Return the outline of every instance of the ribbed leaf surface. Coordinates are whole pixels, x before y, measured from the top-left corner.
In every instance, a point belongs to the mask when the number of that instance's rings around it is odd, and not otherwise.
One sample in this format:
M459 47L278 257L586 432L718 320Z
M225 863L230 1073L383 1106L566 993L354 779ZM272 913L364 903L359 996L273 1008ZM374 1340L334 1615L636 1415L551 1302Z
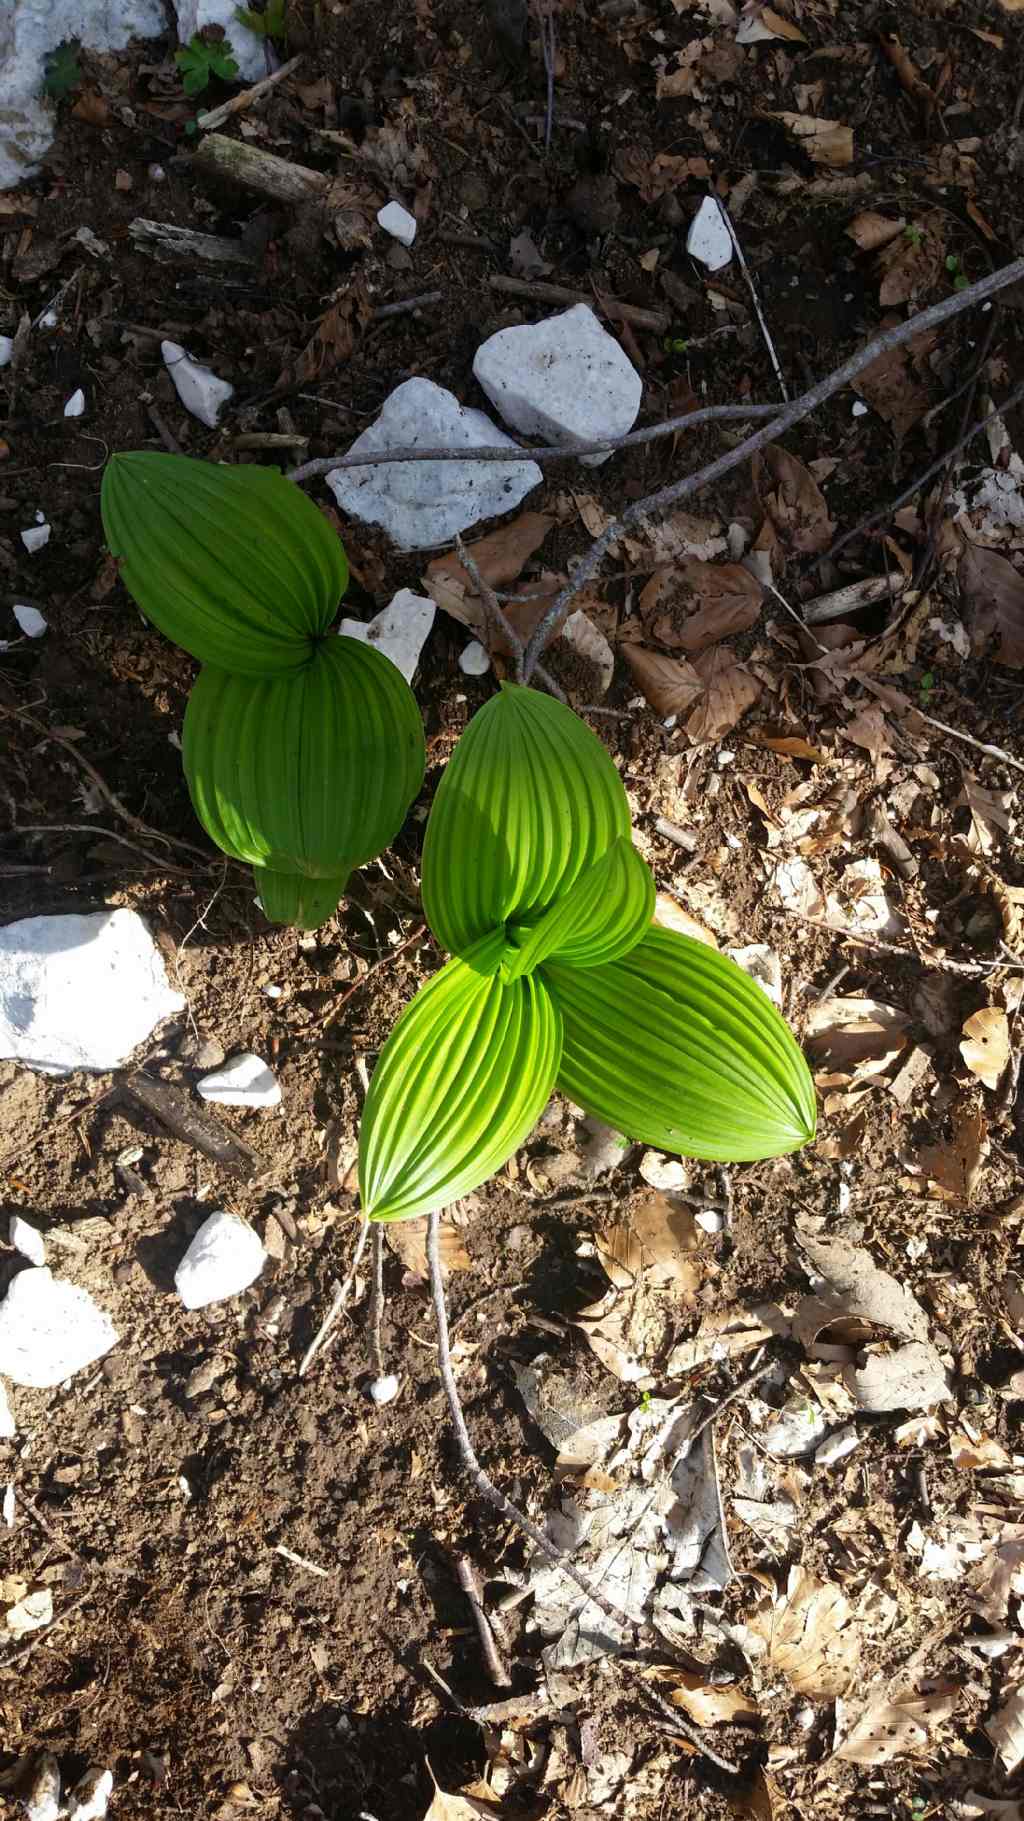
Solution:
M250 676L278 674L309 660L312 640L327 631L348 582L348 568L342 545L314 504L292 483L268 468L224 466L169 454L138 452L113 456L104 471L100 507L108 546L120 562L120 576L145 616L168 637L203 663Z
M473 970L472 958L451 961L420 992L405 1010L381 1053L372 1078L360 1130L359 1181L364 1213L373 1220L388 1221L414 1217L444 1206L477 1187L505 1162L535 1124L552 1090L561 1051L561 1018L552 998L537 975L505 985L497 975ZM487 966L501 936L485 938Z
M308 930L318 929L332 916L346 890L349 873L331 878L311 878L303 875L275 872L265 867L256 867L253 874L263 912L270 922Z
M505 978L513 979L531 971L549 957L567 965L588 968L614 961L635 947L652 921L655 902L655 884L649 869L628 840L620 837L529 930L513 927L512 938L522 944L514 958L505 963Z
M335 880L380 852L395 835L422 780L425 759L422 724L414 698L397 668L376 650L357 641L329 637L306 666L274 678L247 678L204 667L191 693L183 728L183 765L197 815L213 841L232 857L278 872Z
M815 1135L815 1094L809 1070L790 1030L760 988L733 962L688 937L654 927L626 957L604 968L583 970L552 961L542 970L565 1020L563 1053L558 1087L589 1112L629 1136L667 1151L725 1162L753 1160L797 1150Z
M551 697L519 686L505 685L469 723L443 776L430 814L423 854L422 891L425 914L442 947L463 955L481 935L508 921L518 923L548 909L619 836L629 836L629 805L616 769L602 745L578 717Z

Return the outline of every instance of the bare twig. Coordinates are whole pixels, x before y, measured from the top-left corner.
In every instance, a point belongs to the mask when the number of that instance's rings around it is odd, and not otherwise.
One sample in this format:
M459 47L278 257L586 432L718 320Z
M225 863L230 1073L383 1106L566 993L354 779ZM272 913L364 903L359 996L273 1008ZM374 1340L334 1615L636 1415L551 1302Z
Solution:
M379 957L366 971L342 996L323 1024L322 1031L326 1031L336 1022L353 997L365 986L374 975L425 936L430 940L426 924L421 922L413 930L399 945Z
M377 307L372 313L371 322L377 322L413 312L422 307L426 307L441 301L444 292L437 290Z
M594 575L610 549L632 526L704 490L782 435L842 389L869 366L923 332L948 321L1011 284L1024 278L1024 257L1017 260L873 338L828 375L791 402L769 422L705 466L636 502L606 528L583 557L528 641L524 672L528 682L541 652L562 623L574 595Z
M147 415L166 451L179 456L183 453L180 445L155 406L150 405L147 409Z
M712 192L721 217L727 229L747 287L783 400L788 402L789 394L776 350L761 307L758 293L741 245L726 207L716 193Z
M579 442L571 447L552 445L535 448L510 442L500 446L469 448L400 446L384 451L318 458L301 465L290 472L289 478L298 483L338 469L424 462L509 462L519 458L540 463L559 460L574 460L590 454L604 454L644 445L667 436L693 430L711 422L741 421L771 417L776 409L770 405L724 405L707 407L669 419L621 437L587 443Z
M458 1556L456 1560L456 1571L460 1586L469 1602L478 1633L487 1670L496 1687L506 1689L511 1687L511 1678L498 1650L497 1643L482 1602L482 1590L473 1564L467 1556Z
M337 1288L328 1312L301 1361L298 1374L300 1378L305 1375L324 1346L344 1307L353 1286L369 1232L369 1222L364 1219L360 1223L360 1231L349 1270L344 1280Z
M182 868L150 852L139 844L113 830L93 824L71 824L63 823L54 825L15 825L9 829L0 831L0 837L13 836L70 833L85 834L113 841L148 860L155 867L169 876L184 877L194 877L195 868Z
M1003 970L1010 972L1024 972L1024 960L1006 950L1003 958L986 962L962 962L946 957L923 954L915 948L889 943L882 939L854 933L848 930L808 916L786 905L781 907L788 916L850 945L867 948L913 961L924 968L976 977Z
M740 1775L740 1766L721 1755L708 1745L702 1733L689 1722L682 1713L663 1698L646 1680L634 1665L624 1664L623 1666L654 1708L660 1712L670 1724L673 1731L684 1737L707 1759L729 1775L736 1776Z
M460 561L472 580L480 597L491 636L496 632L507 640L513 659L515 681L522 683L525 644L504 613L495 591L483 577L475 560L465 545L460 535L456 534L455 541ZM493 648L489 637L488 643L493 656Z
M199 113L196 125L203 131L213 131L234 115L246 109L293 73L302 61L301 55L296 55L271 74L236 95L210 112Z
M670 320L666 313L628 304L602 293L599 297L567 287L542 281L527 280L496 274L488 275L488 284L499 292L540 303L586 303L598 313L613 321L619 321L663 335L668 331Z

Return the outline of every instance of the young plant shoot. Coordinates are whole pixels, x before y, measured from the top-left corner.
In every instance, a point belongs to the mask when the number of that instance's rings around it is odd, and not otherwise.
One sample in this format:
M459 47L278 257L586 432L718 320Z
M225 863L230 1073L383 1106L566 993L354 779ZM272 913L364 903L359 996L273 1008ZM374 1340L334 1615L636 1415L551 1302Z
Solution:
M320 512L293 484L268 469L214 465L176 455L133 453L112 457L104 474L101 499L104 530L124 582L144 616L203 665L190 697L183 729L184 768L196 814L223 853L252 866L263 910L275 922L315 929L335 911L352 870L381 852L394 837L422 783L425 755L421 718L413 696L396 666L369 645L328 633L349 576L343 547Z
M527 688L507 684L472 720L443 776L429 819L423 857L423 904L431 930L453 959L416 995L384 1045L371 1082L360 1134L359 1179L364 1214L376 1222L427 1214L472 1191L503 1164L528 1134L555 1088L615 1129L663 1150L728 1163L794 1152L815 1135L814 1083L793 1036L762 990L733 962L694 940L653 925L654 880L631 844L628 802L618 772L599 740L567 707Z

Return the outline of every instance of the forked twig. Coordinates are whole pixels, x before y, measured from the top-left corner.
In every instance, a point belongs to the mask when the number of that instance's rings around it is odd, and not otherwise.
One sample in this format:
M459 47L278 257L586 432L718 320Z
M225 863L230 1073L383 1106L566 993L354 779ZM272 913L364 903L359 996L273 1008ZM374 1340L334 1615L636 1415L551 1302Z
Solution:
M369 1222L362 1218L360 1225L360 1231L349 1270L344 1280L338 1287L330 1307L320 1327L309 1346L299 1366L298 1377L304 1377L317 1355L321 1351L346 1304L353 1285L366 1243L369 1231Z

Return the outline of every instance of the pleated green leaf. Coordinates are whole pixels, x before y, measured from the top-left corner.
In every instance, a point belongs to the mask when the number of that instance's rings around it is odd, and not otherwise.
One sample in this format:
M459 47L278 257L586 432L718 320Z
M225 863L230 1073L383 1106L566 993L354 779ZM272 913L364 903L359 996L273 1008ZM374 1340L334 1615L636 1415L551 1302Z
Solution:
M336 910L346 890L349 874L326 878L312 878L298 874L276 872L265 867L255 867L254 880L264 914L270 922L312 931L326 923Z
M530 972L549 957L568 965L589 968L612 962L635 948L653 919L656 886L648 868L627 838L619 837L600 860L581 874L564 896L531 927L512 927L511 937L522 944L505 965L505 977L512 980Z
M315 640L326 632L348 583L348 568L343 547L320 511L295 485L270 469L217 465L170 454L137 452L116 455L106 464L101 491L101 510L107 544L120 563L121 578L145 616L164 634L203 663L248 676L276 675L307 662Z
M582 970L551 960L542 970L564 1017L564 1037L559 1089L592 1114L631 1137L667 1151L723 1162L753 1160L795 1151L815 1136L816 1116L814 1088L806 1062L787 1025L759 987L731 960L687 937L654 926L627 956L603 968Z
M471 721L445 771L430 814L423 854L422 895L427 919L441 946L461 956L484 934L502 924L532 921L561 897L619 836L629 836L629 805L616 768L600 742L573 712L550 697L519 686L505 685Z
M377 650L353 639L330 637L303 668L272 678L247 678L210 667L202 669L190 697L183 729L183 764L196 813L213 842L232 857L278 873L336 880L382 851L396 833L422 781L425 757L422 724L415 700L397 668Z
M552 1090L561 1052L562 1024L558 1009L539 975L504 984L497 974L475 970L472 956L450 962L420 992L403 1013L381 1053L372 1078L360 1130L359 1179L363 1210L371 1220L386 1221L412 1218L440 1208L475 1189L505 1162L535 1124ZM499 931L484 939L484 966L488 966L503 938Z

